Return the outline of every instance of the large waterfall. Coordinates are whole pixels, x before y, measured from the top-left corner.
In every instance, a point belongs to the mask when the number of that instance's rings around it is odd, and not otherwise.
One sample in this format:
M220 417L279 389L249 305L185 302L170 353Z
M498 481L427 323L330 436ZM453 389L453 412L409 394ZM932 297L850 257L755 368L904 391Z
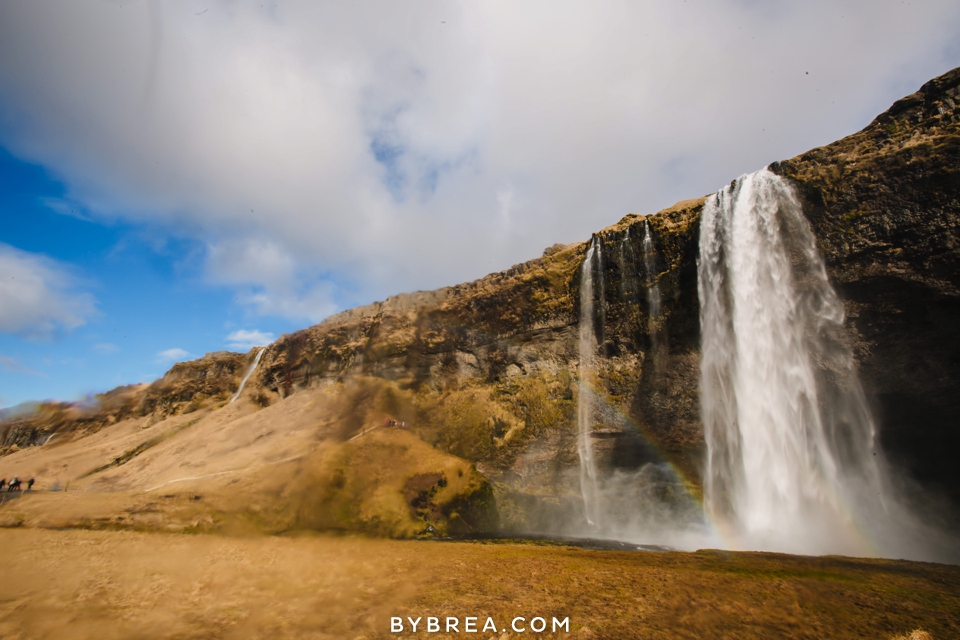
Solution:
M876 427L860 384L844 325L844 307L831 285L811 227L791 186L766 169L737 180L706 200L701 219L698 285L702 342L700 400L707 455L704 466L702 509L688 489L690 484L660 447L646 415L627 415L607 390L607 376L616 368L619 345L614 334L606 354L603 236L592 237L580 269L579 374L577 445L583 518L575 517L558 528L563 533L690 549L706 547L782 551L795 553L901 557L924 560L960 560L951 539L921 521L907 504L904 479L892 475L879 447ZM634 251L628 227L619 241L612 232L605 239L614 244L609 271L620 274L619 304L645 304L654 380L661 381L667 372L658 254L649 222L644 220L641 253ZM630 442L643 442L635 461L625 465L621 447ZM623 322L624 310L612 306L612 322Z
M589 246L581 268L579 340L580 374L577 423L578 431L577 447L580 460L580 480L585 516L589 524L594 525L599 524L599 497L597 472L590 432L594 422L594 398L591 386L594 382L595 372L594 364L597 348L597 343L594 316L594 263L601 265L600 243L595 237Z
M728 536L730 546L813 554L826 553L915 556L918 525L893 494L877 444L876 430L857 377L851 350L843 344L844 308L830 284L810 226L791 187L767 169L736 180L705 202L701 224L699 275L702 339L701 386L702 416L708 452L704 476L705 510Z

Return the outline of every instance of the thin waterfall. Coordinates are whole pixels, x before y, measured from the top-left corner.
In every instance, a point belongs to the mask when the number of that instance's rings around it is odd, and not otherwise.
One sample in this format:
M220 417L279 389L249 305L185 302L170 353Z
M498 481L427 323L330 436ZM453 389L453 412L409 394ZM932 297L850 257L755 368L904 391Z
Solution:
M594 237L590 244L581 267L579 341L580 373L577 422L578 432L577 447L580 460L580 480L585 516L590 525L599 525L599 497L597 472L590 432L593 426L594 416L594 393L591 387L595 380L595 358L597 350L597 339L594 321L594 261L599 267L600 251L598 238Z
M662 320L661 295L658 276L656 272L656 251L653 241L650 227L648 221L644 220L643 256L647 283L648 323L648 334L650 338L655 367L659 373L662 366Z
M866 555L924 556L909 540L919 530L911 514L892 497L876 442L876 429L858 380L851 351L842 341L844 309L829 281L811 227L791 186L766 169L736 180L706 201L702 215L698 283L702 334L701 405L707 452L704 485L706 511L735 536L734 546L812 554L835 553Z
M624 236L619 245L619 264L621 268L620 289L621 299L624 300L628 299L629 273L627 268L626 251L629 247L630 227L627 227Z
M257 354L250 368L242 380L238 389L230 401L231 404L238 399L245 385L250 377L256 369L262 356L266 349L262 347Z
M605 281L603 274L603 266L602 243L598 236L594 241L594 245L596 249L594 271L597 275L597 312L598 320L595 337L596 344L600 346L602 355L607 355L605 352L605 346L606 337L605 333L606 321L606 301Z

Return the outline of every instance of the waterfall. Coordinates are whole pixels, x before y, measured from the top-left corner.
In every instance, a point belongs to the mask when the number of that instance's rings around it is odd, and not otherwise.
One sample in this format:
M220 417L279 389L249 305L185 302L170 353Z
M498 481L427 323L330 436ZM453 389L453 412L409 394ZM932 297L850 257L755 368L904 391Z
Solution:
M597 471L590 432L593 426L594 416L594 393L590 385L595 382L595 370L594 363L597 350L597 339L594 320L594 261L602 281L601 256L598 238L594 237L589 246L581 267L579 341L580 373L577 422L578 432L577 447L580 460L580 482L586 520L592 525L599 525L599 497Z
M250 368L245 375L240 384L236 392L229 402L232 403L237 400L249 378L256 369L262 356L266 349L262 347L257 354Z
M606 338L605 334L606 320L606 301L605 280L603 274L603 267L602 244L598 236L594 241L594 245L596 250L595 257L596 263L594 268L597 275L597 310L598 322L596 326L595 340L596 344L600 346L600 353L606 355L604 346Z
M621 300L627 300L630 292L628 289L632 289L629 285L630 276L627 268L626 249L630 247L630 229L628 226L619 245L619 264L621 268L620 288Z
M858 380L851 351L843 342L844 309L829 281L811 227L791 186L766 169L736 180L706 201L702 215L698 283L702 329L701 405L707 452L704 484L706 512L734 536L733 546L813 554L821 553L919 555L908 550L911 526L916 531L915 520L892 496L882 456L878 451L875 427Z
M655 367L658 373L662 368L662 325L661 294L656 269L656 250L654 246L650 227L648 221L644 220L643 258L647 281L648 325L648 334L650 338Z

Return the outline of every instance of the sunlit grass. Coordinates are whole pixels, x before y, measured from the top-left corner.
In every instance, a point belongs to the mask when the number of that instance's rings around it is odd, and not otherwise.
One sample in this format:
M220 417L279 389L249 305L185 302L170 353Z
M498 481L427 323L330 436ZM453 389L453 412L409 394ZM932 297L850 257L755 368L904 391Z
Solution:
M515 616L570 617L570 638L908 638L920 628L936 640L960 637L960 568L926 563L732 552L658 553L593 551L561 545L392 540L330 535L252 536L186 535L112 531L0 529L0 638L195 638L389 638L390 616L491 617L514 638L524 637L508 630ZM440 638L445 634L426 634L399 636Z

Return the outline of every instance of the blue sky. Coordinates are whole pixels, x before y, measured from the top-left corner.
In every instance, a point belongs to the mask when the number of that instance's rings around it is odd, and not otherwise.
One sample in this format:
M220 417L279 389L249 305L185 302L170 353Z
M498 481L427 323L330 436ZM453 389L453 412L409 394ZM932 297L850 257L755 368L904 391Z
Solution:
M29 254L43 256L72 279L71 294L89 295L91 304L81 325L71 329L58 322L53 331L34 332L32 326L0 333L0 387L3 391L2 406L10 406L25 400L51 398L74 399L125 384L155 380L175 362L213 350L249 348L250 335L230 340L239 331L258 331L270 338L302 327L304 323L276 317L253 317L235 303L232 289L211 284L199 277L196 266L197 242L168 233L118 221L108 224L89 220L80 204L64 213L64 186L42 167L20 161L4 151L0 155L0 218L6 222L0 229L0 242Z
M68 3L36 0L0 3L0 408L38 399L71 399L160 376L173 362L224 348L243 349L319 321L330 313L406 291L456 284L537 256L550 244L580 241L629 212L647 213L715 190L734 177L857 131L895 100L960 63L960 4L933 0L916 5L891 1L750 2L745 0L616 2L367 2L83 0Z

